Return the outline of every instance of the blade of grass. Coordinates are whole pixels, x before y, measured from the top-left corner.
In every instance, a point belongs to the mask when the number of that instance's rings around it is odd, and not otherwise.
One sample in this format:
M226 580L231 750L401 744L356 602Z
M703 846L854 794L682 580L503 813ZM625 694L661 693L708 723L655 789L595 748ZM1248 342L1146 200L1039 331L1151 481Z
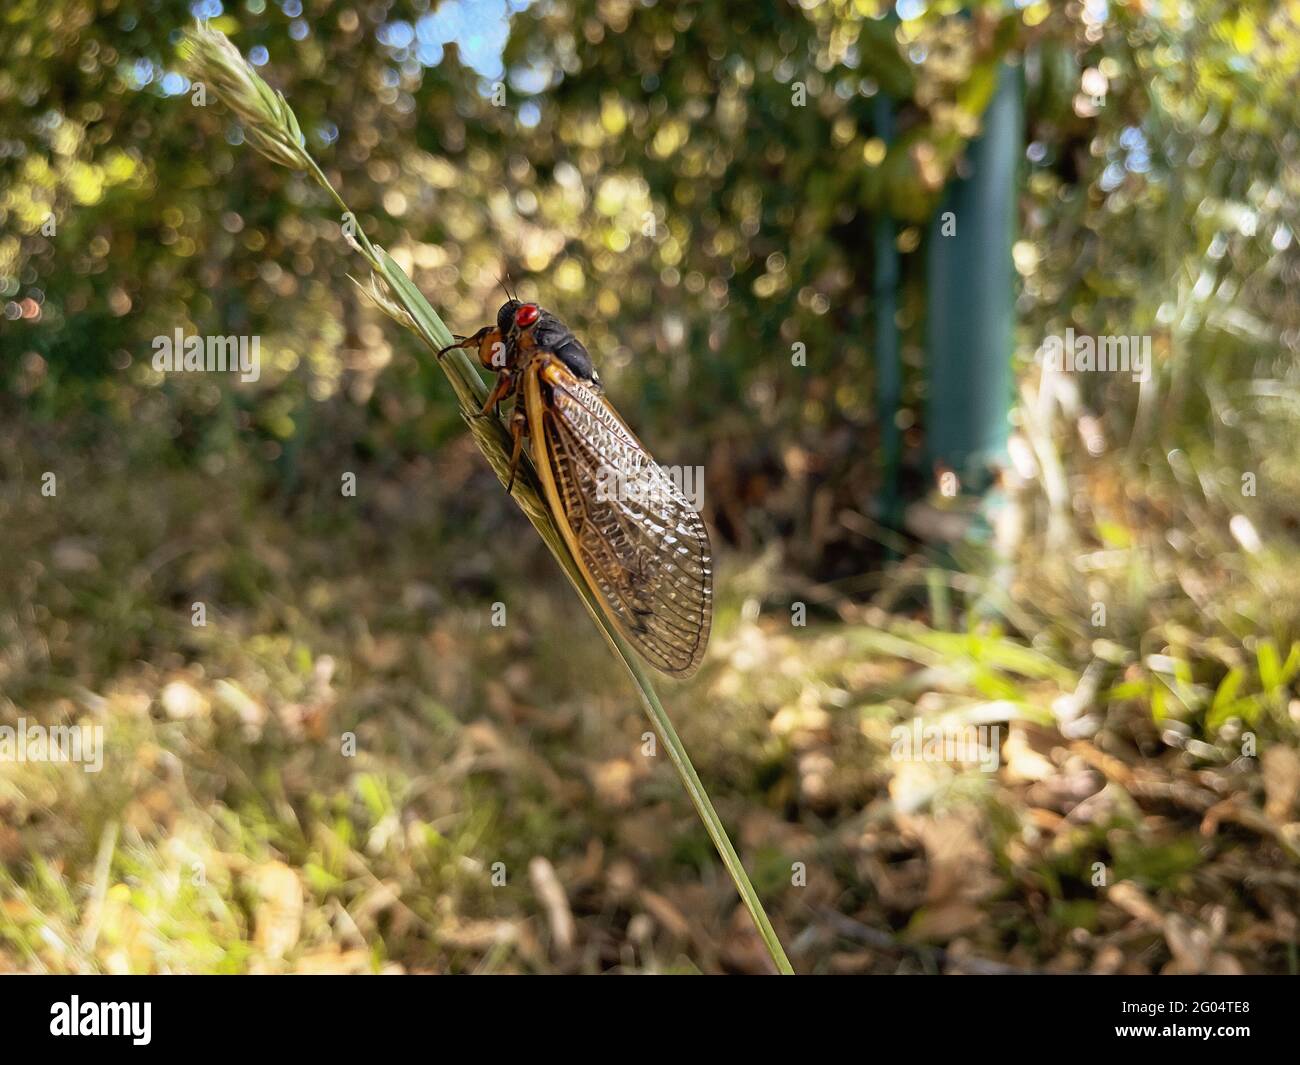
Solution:
M598 628L626 670L645 711L669 752L669 757L737 889L778 972L791 976L793 969L717 813L643 665L607 619L592 590L587 586L541 495L536 476L529 465L517 479L511 493L562 568ZM255 127L259 135L249 138L251 144L274 162L311 174L349 219L356 219L303 144L297 121L283 96L272 92L223 34L201 27L186 36L183 49L194 73L217 86L228 89L235 99L226 99L246 125ZM461 411L479 448L505 487L510 477L510 435L499 417L478 414L488 390L474 362L463 349L456 349L437 359L456 395ZM385 250L374 246L357 224L352 244L374 269L407 317L389 311L390 317L416 333L436 353L451 344L455 338L420 291Z
M629 674L646 713L667 748L671 760L779 972L793 975L793 970L766 913L690 759L642 663L610 623L582 577L562 535L556 527L537 490L530 469L528 479L517 478L514 496L560 565L611 648ZM504 486L509 482L509 436L499 418L482 419L474 416L488 390L463 349L456 349L440 362L453 385L476 441ZM427 342L435 351L453 341L448 330L417 288L384 250L378 249L383 275Z

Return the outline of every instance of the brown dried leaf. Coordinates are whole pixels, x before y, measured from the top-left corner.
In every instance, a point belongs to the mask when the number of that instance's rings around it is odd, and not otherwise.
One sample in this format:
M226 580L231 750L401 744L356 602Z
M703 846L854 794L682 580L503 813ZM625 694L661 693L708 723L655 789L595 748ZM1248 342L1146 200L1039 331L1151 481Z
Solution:
M1261 768L1266 797L1265 804L1265 813L1277 825L1285 824L1294 820L1297 801L1300 796L1300 755L1292 748L1274 745L1261 754Z
M300 934L304 905L302 888L295 871L280 861L271 861L255 868L252 877L258 901L255 911L255 943L264 956L271 958L282 958L296 944Z

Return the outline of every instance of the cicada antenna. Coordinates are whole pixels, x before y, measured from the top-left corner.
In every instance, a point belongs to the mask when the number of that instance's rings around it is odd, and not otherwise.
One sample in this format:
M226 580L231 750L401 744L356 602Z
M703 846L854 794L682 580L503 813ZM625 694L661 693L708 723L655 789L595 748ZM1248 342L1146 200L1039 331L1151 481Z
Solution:
M509 300L516 300L517 296L511 290L507 282L509 282L512 286L513 282L508 270L506 270L503 277L499 276L498 281Z

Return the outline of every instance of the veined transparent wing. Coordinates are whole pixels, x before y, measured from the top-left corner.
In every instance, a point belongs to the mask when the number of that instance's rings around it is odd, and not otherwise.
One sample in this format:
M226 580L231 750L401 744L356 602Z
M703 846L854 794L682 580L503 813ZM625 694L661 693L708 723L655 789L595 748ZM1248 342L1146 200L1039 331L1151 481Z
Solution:
M668 674L684 678L694 673L703 657L710 632L712 607L712 563L710 543L704 524L671 477L658 466L610 405L552 356L539 352L525 371L522 385L535 461L545 494L578 565L616 627L651 665Z

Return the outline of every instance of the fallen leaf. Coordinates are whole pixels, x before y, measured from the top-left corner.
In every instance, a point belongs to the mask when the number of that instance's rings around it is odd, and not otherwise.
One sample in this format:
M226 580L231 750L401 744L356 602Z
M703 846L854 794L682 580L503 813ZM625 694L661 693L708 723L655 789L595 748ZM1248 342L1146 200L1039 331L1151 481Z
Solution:
M1266 797L1265 812L1274 823L1281 825L1293 821L1297 799L1300 795L1300 755L1292 748L1281 746L1271 746L1261 754L1261 768Z
M529 862L529 876L536 894L546 913L555 947L561 954L566 954L572 949L575 936L575 926L567 896L552 864L545 857L537 856Z
M264 956L275 959L282 958L296 943L300 934L304 905L302 887L294 870L279 861L271 861L256 867L252 873L253 884L258 897L254 915L255 943Z

